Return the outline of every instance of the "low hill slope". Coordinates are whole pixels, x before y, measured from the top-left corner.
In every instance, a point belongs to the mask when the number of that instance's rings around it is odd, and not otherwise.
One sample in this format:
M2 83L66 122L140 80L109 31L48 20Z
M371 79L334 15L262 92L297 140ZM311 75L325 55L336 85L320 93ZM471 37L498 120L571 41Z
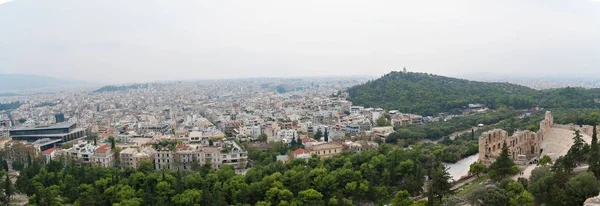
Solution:
M378 79L349 88L349 100L355 104L371 107L379 107L390 110L398 110L406 112L429 115L445 112L451 112L465 107L471 103L482 103L493 109L504 107L510 107L516 109L525 109L538 106L545 108L598 108L600 104L600 89L588 89L571 87L545 90L537 90L516 84L480 82L423 73L417 73L391 72Z
M349 100L358 105L364 105L370 107L381 107L387 109L396 109L406 112L422 114L432 114L450 111L454 109L466 107L469 103L482 103L487 105L491 108L495 108L503 106L508 106L516 108L530 108L536 105L536 96L539 92L530 88L518 85L506 83L492 83L472 81L429 74L421 73L417 73L391 72L378 79L348 89L350 96Z

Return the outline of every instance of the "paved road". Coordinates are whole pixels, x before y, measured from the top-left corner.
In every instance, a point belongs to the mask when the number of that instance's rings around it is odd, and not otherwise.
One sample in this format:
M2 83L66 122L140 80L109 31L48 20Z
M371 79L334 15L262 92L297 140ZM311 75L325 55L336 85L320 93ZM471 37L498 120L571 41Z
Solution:
M523 170L522 169L523 175L518 174L518 175L513 176L513 178L512 179L516 181L518 178L523 177L527 179L531 176L531 172L536 168L536 165L535 164L529 165Z

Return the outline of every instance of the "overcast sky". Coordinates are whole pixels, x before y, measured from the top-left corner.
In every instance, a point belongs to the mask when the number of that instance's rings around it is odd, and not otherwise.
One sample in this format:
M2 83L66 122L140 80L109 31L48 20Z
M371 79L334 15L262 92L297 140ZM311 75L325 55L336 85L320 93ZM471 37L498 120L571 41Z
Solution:
M162 80L259 77L313 76L326 75L368 75L377 76L406 66L409 70L447 75L484 72L506 74L526 74L545 73L549 74L600 75L600 1L582 0L517 0L487 1L483 0L399 1L303 0L299 1L277 0L268 1L254 0L200 0L15 0L0 4L0 73L21 73L73 78L90 81L116 83Z

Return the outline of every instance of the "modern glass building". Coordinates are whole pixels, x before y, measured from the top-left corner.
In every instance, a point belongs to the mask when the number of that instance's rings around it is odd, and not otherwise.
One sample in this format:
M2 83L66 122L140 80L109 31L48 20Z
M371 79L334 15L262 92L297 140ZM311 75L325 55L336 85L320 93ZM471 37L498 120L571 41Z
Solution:
M39 126L27 127L10 130L9 135L14 140L24 140L30 142L34 142L38 140L47 138L54 140L62 140L59 142L63 143L86 136L85 135L85 129L81 128L77 128L76 123L66 122L54 124L53 125Z
M60 113L56 113L58 114L55 114L56 123L60 123L65 122L65 119L64 114Z

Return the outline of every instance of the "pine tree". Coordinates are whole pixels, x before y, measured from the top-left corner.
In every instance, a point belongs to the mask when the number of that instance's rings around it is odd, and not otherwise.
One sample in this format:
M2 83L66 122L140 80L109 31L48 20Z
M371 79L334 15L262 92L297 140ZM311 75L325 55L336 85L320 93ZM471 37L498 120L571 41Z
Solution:
M597 178L600 177L600 148L598 147L598 143L596 127L595 124L593 128L592 143L591 141L590 155L588 159L589 166L588 170L596 176Z
M328 135L329 137L328 131L326 128L323 137L324 135L324 141L327 142L329 141Z
M584 140L583 140L579 130L576 130L574 134L573 140L574 142L570 149L569 148L568 154L572 154L569 156L573 158L573 159L576 163L580 163L583 159L583 154Z
M439 164L437 168L433 170L432 178L429 187L429 193L435 198L439 199L440 203L442 201L443 197L448 195L452 193L451 188L453 187L453 183L451 181L451 177L447 170L447 168L441 164ZM430 201L434 201L434 199L430 199Z
M474 140L475 140L475 133L473 128L472 127L471 135L471 139Z
M318 129L314 136L314 139L318 141L319 141L322 136L322 133L320 129Z
M518 172L518 169L515 164L513 160L510 158L508 148L506 142L504 142L502 148L502 150L499 156L496 160L490 167L490 175L493 179L500 180L509 175L514 174Z

